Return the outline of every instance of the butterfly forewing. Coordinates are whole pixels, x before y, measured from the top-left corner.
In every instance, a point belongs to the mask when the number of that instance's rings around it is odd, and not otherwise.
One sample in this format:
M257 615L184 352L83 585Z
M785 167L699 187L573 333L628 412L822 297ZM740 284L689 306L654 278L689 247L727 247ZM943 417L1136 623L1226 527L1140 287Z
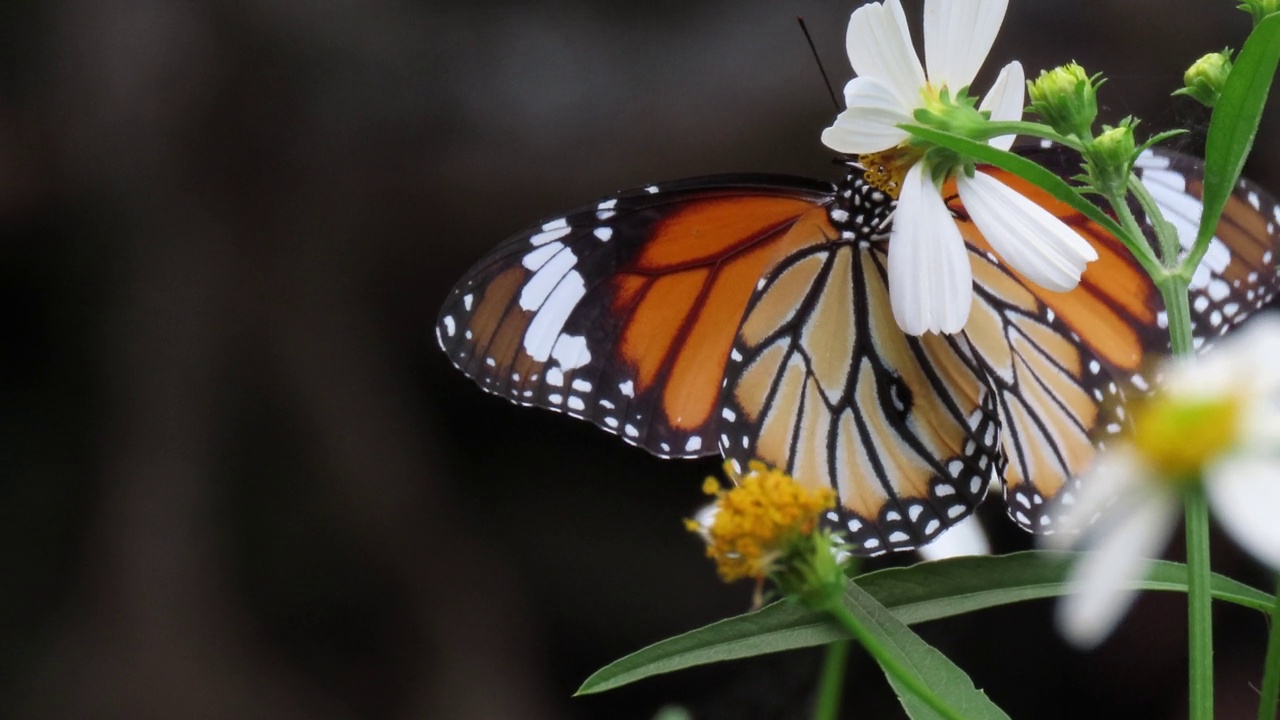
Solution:
M485 389L522 404L539 406L588 420L657 455L689 457L714 453L717 400L732 339L756 283L777 261L822 236L792 230L804 213L831 199L832 186L794 179L763 176L735 176L687 181L625 192L541 224L508 240L464 276L448 298L437 324L437 338L455 364Z
M1246 179L1241 179L1223 212L1215 235L1204 257L1190 281L1191 307L1196 346L1225 333L1272 300L1280 288L1280 278L1276 268L1277 227L1280 222L1280 207L1273 196ZM1145 186L1159 205L1166 219L1175 226L1184 252L1193 246L1201 217L1203 185L1203 162L1196 158L1168 152L1148 151L1138 160L1135 169Z

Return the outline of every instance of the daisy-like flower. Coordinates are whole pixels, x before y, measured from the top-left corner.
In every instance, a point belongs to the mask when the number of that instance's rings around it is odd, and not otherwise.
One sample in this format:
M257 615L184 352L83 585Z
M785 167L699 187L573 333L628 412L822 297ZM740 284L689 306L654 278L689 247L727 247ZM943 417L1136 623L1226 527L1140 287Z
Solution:
M1074 289L1087 263L1098 258L1094 248L1057 218L998 180L953 157L947 167L898 125L916 122L917 115L979 122L983 113L996 121L1020 121L1024 102L1024 71L1016 60L1004 67L990 91L976 108L967 91L998 34L1009 0L925 0L924 37L927 71L916 56L900 0L887 0L855 9L848 28L847 48L856 77L845 87L847 108L822 135L823 143L841 153L858 156L871 183L899 199L889 243L888 271L892 310L900 327L909 334L960 332L967 320L972 300L972 277L968 251L945 203L940 183L953 177L966 210L997 254L1030 280L1056 292ZM1013 135L990 140L992 146L1007 150L1013 145Z
M989 540L976 513L967 517L955 525L943 531L930 543L919 548L917 552L926 562L961 557L991 555L991 549Z
M760 604L763 581L772 580L783 593L815 607L821 606L841 591L844 580L841 562L847 556L829 532L819 527L821 515L835 505L835 494L830 488L812 489L805 487L784 473L753 460L745 473L737 474L730 463L725 463L725 471L736 486L724 490L714 478L707 478L703 491L715 497L715 502L685 522L687 529L700 535L707 542L706 554L715 561L721 578L727 582L748 577L757 581L756 605Z
M1134 432L1126 441L1101 454L1084 480L1067 524L1088 527L1079 536L1051 535L1048 543L1061 549L1072 545L1091 550L1072 570L1073 591L1059 605L1058 623L1065 636L1080 647L1090 647L1102 641L1132 602L1134 584L1144 576L1150 558L1158 555L1179 523L1183 492L1187 484L1201 482L1218 523L1241 546L1270 567L1280 568L1280 436L1280 316L1260 316L1241 332L1217 345L1211 354L1199 359L1178 361L1165 368L1167 380L1156 397L1134 411Z

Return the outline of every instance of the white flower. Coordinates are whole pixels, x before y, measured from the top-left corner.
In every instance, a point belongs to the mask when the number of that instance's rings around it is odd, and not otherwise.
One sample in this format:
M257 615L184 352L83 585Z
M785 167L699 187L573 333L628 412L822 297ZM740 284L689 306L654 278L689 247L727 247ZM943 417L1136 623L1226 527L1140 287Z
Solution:
M890 192L901 179L897 211L889 243L889 280L892 310L899 325L908 334L961 331L968 317L973 293L968 251L921 149L908 144L909 134L897 125L913 122L916 109L946 110L944 96L954 101L972 83L1001 26L1008 0L925 0L924 12L927 73L915 54L900 0L887 0L855 9L848 28L847 48L856 77L845 87L847 108L822 135L823 143L841 153L863 156L894 153L880 158L895 170ZM991 176L978 172L972 175L949 168L966 209L994 250L1028 279L1053 291L1074 289L1087 263L1098 257L1091 245L1051 214ZM993 121L1020 121L1024 99L1024 72L1016 60L1005 66L977 110L989 112ZM990 140L992 146L1007 150L1013 145L1013 135Z
M983 556L991 554L990 542L977 515L972 514L938 535L934 540L918 549L919 554L925 561L931 561L968 556Z
M1218 344L1207 356L1170 365L1159 395L1135 415L1135 431L1130 440L1101 454L1087 475L1067 523L1082 526L1094 523L1079 536L1050 535L1050 544L1060 547L1075 545L1091 550L1072 570L1072 591L1059 604L1059 625L1067 639L1084 648L1100 643L1131 604L1136 583L1144 576L1149 558L1159 555L1180 520L1183 484L1199 476L1219 525L1240 545L1269 567L1280 567L1280 451L1280 323L1280 315L1259 316L1240 333Z

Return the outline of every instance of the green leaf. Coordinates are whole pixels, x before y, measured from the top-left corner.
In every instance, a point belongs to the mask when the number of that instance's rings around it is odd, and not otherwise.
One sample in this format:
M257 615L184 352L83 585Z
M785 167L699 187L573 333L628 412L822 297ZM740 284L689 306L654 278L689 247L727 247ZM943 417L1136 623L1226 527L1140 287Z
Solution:
M913 624L1022 601L1059 596L1066 591L1065 577L1074 554L1032 551L1000 556L961 558L877 571L860 576L856 583L904 623ZM786 601L777 603L664 640L613 662L587 678L577 694L602 692L651 676L704 664L820 645L846 637L826 616ZM1217 574L1211 587L1214 598L1267 612L1273 606L1274 597ZM1162 561L1152 563L1149 578L1135 585L1141 590L1186 592L1186 566Z
M1195 248L1185 267L1192 269L1198 266L1217 227L1221 214L1233 191L1254 141L1263 110L1280 58L1280 15L1271 15L1257 24L1240 51L1212 114L1206 141L1204 178L1203 211Z
M899 126L912 134L937 145L941 145L979 161L1003 169L1044 189L1054 197L1080 212L1118 238L1124 238L1123 230L1117 222L1081 194L1079 190L1065 181L1057 174L1032 161L1017 154L998 149L984 142L978 142L962 136L922 126L905 124Z
M883 570L861 576L858 582L905 623L914 624L1022 601L1054 597L1066 594L1066 575L1077 554L1046 551L1028 551L1000 556L968 557ZM1220 575L1214 575L1212 588L1213 598L1267 612L1273 601L1270 595ZM1147 578L1134 586L1141 590L1187 592L1187 572L1185 564L1166 561L1151 562Z
M1002 711L981 691L976 689L968 676L941 653L921 639L870 594L855 583L850 583L842 604L874 639L880 650L917 677L924 688L950 709L967 720L1008 720L1008 716ZM947 720L886 669L886 675L908 715L914 720Z

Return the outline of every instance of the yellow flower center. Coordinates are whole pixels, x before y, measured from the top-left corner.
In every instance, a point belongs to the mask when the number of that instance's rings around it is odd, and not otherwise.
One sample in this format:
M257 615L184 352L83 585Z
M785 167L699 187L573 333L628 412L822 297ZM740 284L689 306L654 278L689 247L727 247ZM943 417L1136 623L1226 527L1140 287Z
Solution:
M736 487L724 491L712 477L704 485L704 491L716 496L716 515L710 528L703 528L695 521L686 521L686 526L695 533L704 531L708 542L707 556L715 560L719 574L726 582L742 578L764 579L770 573L797 539L814 532L824 511L834 507L835 495L829 487L813 490L801 485L784 473L753 460L745 474L738 476L726 462L726 474L736 482Z
M895 199L899 197L906 174L910 169L923 155L923 151L908 145L900 145L890 149L875 153L858 155L858 163L865 168L864 178L869 185Z
M1237 442L1240 420L1241 399L1232 395L1198 400L1166 396L1158 397L1135 409L1133 445L1162 478L1176 482L1196 479L1207 463L1233 446Z

